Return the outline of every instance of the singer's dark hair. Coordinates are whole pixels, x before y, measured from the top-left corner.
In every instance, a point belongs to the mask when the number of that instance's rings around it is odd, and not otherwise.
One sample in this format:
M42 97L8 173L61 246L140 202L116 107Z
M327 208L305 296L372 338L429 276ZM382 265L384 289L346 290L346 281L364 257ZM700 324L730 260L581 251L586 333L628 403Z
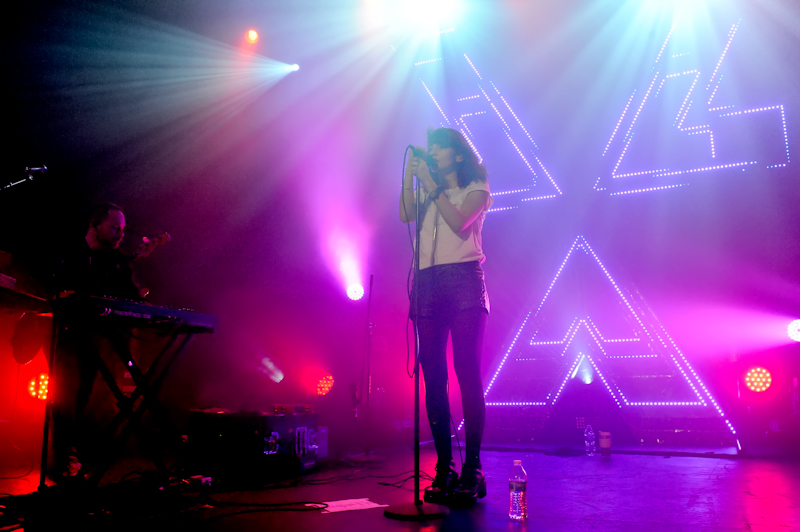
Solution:
M456 163L456 167L458 178L458 184L459 188L464 188L473 182L477 181L486 182L488 175L485 166L481 163L468 142L461 132L448 128L428 128L427 133L427 137L428 149L435 144L442 148L453 148L456 156L460 155L464 158L460 163Z
M113 203L102 203L92 207L89 217L89 227L96 227L103 223L108 217L112 211L118 211L124 214L124 209L120 206Z

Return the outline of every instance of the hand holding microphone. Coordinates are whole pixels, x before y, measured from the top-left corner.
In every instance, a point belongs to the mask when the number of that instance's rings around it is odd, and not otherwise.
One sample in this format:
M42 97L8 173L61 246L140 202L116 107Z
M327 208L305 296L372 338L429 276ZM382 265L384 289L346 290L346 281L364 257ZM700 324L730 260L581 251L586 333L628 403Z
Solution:
M438 164L435 159L422 148L410 144L409 148L412 152L414 156L409 163L412 174L417 176L422 183L425 189L428 193L432 192L438 187L436 171L438 168Z

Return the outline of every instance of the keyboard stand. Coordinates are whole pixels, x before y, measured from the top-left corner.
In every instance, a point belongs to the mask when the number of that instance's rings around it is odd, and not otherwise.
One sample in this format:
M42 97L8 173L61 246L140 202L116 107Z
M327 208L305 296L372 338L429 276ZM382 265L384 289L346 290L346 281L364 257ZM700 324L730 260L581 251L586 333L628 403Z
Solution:
M51 375L55 367L59 331L66 322L61 317L70 316L70 322L86 328L87 334L108 338L115 354L131 374L135 387L130 397L126 396L118 385L112 371L95 347L84 356L94 356L96 366L116 400L119 411L106 428L106 437L108 444L93 464L83 464L79 475L96 487L109 469L120 456L129 437L136 429L146 439L142 418L148 410L153 414L153 428L158 427L162 433L160 439L154 437L154 450L148 457L167 481L170 472L164 463L165 443L173 442L177 457L181 441L181 436L157 396L166 374L175 360L185 349L195 334L214 332L217 322L216 317L188 310L155 306L144 303L92 296L61 294L54 297L52 306L53 318L52 342L49 348L48 361ZM132 328L144 328L166 330L169 338L146 372L142 372L132 356L123 332ZM48 397L45 413L39 492L45 491L50 426L54 398Z
M99 364L104 379L116 398L119 411L110 423L106 430L110 444L106 446L106 450L94 464L89 463L83 466L79 474L95 485L99 483L108 470L122 454L126 443L135 430L145 438L142 422L143 415L149 410L155 423L162 432L160 442L155 438L150 438L153 445L148 457L154 464L166 482L169 476L169 470L163 460L167 445L177 450L181 441L180 435L166 410L158 399L157 394L171 365L185 349L194 335L190 332L184 334L182 324L176 323L168 341L154 360L147 371L143 373L133 358L126 341L116 334L109 337L114 351L130 374L135 384L135 388L129 398L122 392L108 366L100 359ZM185 335L179 342L180 336Z

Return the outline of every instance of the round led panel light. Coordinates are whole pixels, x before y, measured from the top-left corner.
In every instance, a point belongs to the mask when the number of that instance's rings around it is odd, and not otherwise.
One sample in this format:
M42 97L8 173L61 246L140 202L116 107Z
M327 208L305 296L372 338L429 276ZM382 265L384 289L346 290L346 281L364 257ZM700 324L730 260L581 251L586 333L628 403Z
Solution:
M348 286L346 291L348 296L351 300L360 300L364 295L364 289L362 285L355 283Z
M745 377L745 383L749 389L755 392L762 392L768 389L771 384L771 375L769 371L762 367L754 367L748 371Z
M41 400L46 400L47 398L49 382L49 378L48 375L42 374L40 376L35 378L31 380L28 386L28 390L30 395Z
M333 376L329 375L321 377L317 384L317 395L326 395L330 391L333 386L334 382Z

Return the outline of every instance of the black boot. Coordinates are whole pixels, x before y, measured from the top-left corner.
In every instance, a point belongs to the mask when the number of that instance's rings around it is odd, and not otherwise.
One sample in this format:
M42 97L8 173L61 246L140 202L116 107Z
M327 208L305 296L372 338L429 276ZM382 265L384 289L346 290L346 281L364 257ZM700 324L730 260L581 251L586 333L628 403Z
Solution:
M458 479L458 475L455 469L455 464L452 459L448 462L437 462L436 468L436 474L431 485L424 489L424 501L439 504L445 504L450 496L454 485Z
M453 487L452 497L454 504L467 506L475 503L478 498L482 498L486 496L487 492L485 477L480 462L473 463L465 463L460 477Z

